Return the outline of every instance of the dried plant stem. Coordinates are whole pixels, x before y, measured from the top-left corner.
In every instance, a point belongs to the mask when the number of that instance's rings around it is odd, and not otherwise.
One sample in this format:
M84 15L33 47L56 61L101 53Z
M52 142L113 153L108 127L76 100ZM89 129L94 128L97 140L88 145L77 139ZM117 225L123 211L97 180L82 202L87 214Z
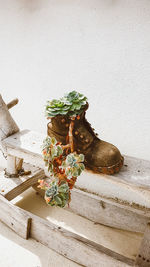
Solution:
M68 145L62 145L62 149L65 150L63 149L67 149L71 147L70 144L66 144Z
M75 152L74 151L74 147L73 138L73 134L74 122L72 119L69 126L69 142L71 150L71 153Z

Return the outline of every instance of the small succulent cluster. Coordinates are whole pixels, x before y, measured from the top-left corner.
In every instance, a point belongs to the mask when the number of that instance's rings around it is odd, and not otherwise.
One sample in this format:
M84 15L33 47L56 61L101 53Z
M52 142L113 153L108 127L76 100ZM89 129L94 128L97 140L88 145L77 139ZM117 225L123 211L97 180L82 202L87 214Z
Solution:
M51 181L48 183L43 180L41 180L40 183L40 187L45 190L45 197L46 203L52 206L66 207L64 206L68 203L70 196L69 186L68 186L67 182L63 181L59 183L59 182L55 180L56 181Z
M64 160L62 164L62 169L65 170L65 173L68 179L71 179L73 177L78 177L82 172L85 168L84 164L81 162L84 162L84 155L82 154L79 155L74 153L70 153L66 158L65 162Z
M43 143L42 150L44 162L45 162L45 166L48 167L48 172L49 170L50 174L56 176L57 174L57 164L59 167L60 159L62 158L63 150L61 145L57 141L54 137L51 138L47 136L44 140Z
M84 169L85 168L83 163L84 159L84 155L82 154L79 155L74 152L67 155L64 152L63 146L54 138L48 137L47 137L46 138L43 142L42 150L43 154L43 158L46 166L47 166L50 173L54 178L49 180L49 182L43 180L39 180L40 185L39 186L40 188L45 190L45 199L48 205L55 206L63 207L70 202L70 189L72 189L78 176L81 174Z
M73 91L58 100L55 99L51 101L48 101L47 103L45 112L47 117L49 118L54 117L58 115L67 115L70 117L78 115L80 115L84 109L87 103L87 99L84 95L77 92L75 91Z
M70 196L69 186L68 186L67 182L62 181L59 185L57 181L53 181L50 185L48 189L47 189L45 193L45 197L46 203L52 206L66 207L64 206L68 203Z

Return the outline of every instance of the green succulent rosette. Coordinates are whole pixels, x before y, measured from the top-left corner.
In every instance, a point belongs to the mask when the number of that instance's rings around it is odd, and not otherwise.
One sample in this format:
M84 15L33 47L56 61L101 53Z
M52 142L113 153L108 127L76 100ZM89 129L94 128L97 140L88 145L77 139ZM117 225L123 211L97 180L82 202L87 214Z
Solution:
M63 181L62 181L59 185L57 181L53 181L49 186L49 187L45 192L45 197L46 203L52 206L58 206L63 208L67 204L69 203L70 195L69 187L67 182Z
M75 91L73 91L63 96L65 97L58 99L60 100L53 99L52 101L48 101L46 107L45 112L47 117L54 117L58 115L67 115L71 117L72 116L80 115L84 109L87 103L87 99L86 96Z
M44 160L48 160L48 158L50 162L51 161L55 159L53 158L58 158L59 156L63 154L63 150L61 145L60 144L55 138L56 137L51 137L47 136L43 141L42 149Z
M67 177L67 179L71 179L72 177L76 177L80 176L80 175L85 168L84 163L83 165L84 159L84 155L82 154L79 155L75 153L71 153L66 157L65 161L63 161L61 168L65 170L65 173Z

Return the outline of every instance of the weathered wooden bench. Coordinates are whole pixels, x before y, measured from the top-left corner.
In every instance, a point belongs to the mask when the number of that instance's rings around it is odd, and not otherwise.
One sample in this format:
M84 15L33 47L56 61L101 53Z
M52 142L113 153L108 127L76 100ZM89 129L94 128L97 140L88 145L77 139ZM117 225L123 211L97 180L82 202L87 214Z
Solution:
M41 145L45 136L42 134L28 130L20 131L12 119L4 102L1 107L6 111L5 122L9 123L8 131L2 127L0 121L0 127L2 131L1 143L4 153L7 157L7 174L13 175L17 175L22 166L23 161L28 164L30 164L29 169L32 168L32 174L26 178L11 178L8 186L5 185L5 177L2 183L0 203L4 208L2 213L0 219L6 223L15 230L18 231L17 219L26 222L22 224L24 230L20 234L24 237L32 236L41 242L51 247L50 241L52 237L57 240L55 250L69 258L85 266L97 266L99 258L97 252L101 251L118 259L130 264L134 264L134 259L119 253L115 252L101 244L98 244L84 237L62 228L60 226L45 222L44 220L38 218L32 214L12 206L8 201L12 199L31 186L38 190L36 185L37 179L45 177L45 169L41 154ZM72 190L72 199L69 210L90 220L97 224L103 224L120 229L143 233L146 230L140 251L137 257L136 263L140 266L150 266L149 230L150 214L150 162L125 156L125 164L119 174L112 176L96 174L87 170L77 179L76 188ZM87 254L91 255L93 259L97 256L97 260L91 260L92 264L86 265L86 260ZM63 241L66 245L65 250L57 245L60 240L63 248ZM68 241L71 248L70 255L66 250ZM8 204L9 217L6 216L5 211ZM86 245L86 252L84 256L79 252L82 248L85 252ZM51 236L45 240L45 232ZM14 216L11 211L16 213L16 223L14 220ZM43 231L39 234L38 229L39 225ZM74 247L76 247L76 253L71 253ZM77 259L77 254L82 256ZM3 197L8 198L7 202Z
M144 232L147 223L150 219L150 165L149 161L142 160L125 156L125 165L120 173L112 176L94 173L86 170L78 179L76 184L76 188L72 190L72 200L69 209L74 212L91 220L97 223L100 223L121 229L139 232ZM25 162L38 167L44 170L44 164L41 152L41 145L45 137L45 135L35 132L27 130L23 130L3 140L2 144L7 149L7 161L8 165L7 169L9 173L14 171L15 167L15 162L19 159L23 159Z

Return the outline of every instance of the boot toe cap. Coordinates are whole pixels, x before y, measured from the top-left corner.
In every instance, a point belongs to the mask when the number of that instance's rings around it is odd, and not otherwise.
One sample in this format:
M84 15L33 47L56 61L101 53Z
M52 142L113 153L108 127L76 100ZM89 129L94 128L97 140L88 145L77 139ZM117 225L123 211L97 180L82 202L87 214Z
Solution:
M109 167L117 164L121 159L121 155L119 150L118 149L118 148L111 144L104 141L100 141L96 143L93 148L93 152L91 156L91 160L90 160L92 164L93 165L97 167Z

